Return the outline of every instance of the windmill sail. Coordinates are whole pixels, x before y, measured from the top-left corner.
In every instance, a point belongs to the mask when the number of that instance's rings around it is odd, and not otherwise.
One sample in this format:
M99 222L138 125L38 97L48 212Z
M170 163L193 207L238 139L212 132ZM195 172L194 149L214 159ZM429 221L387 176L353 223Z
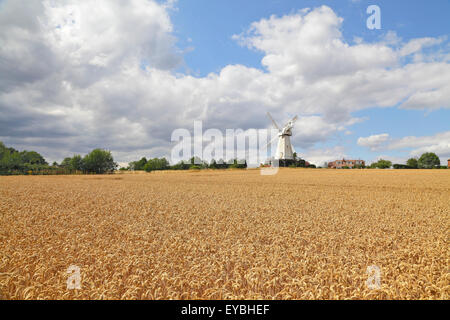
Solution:
M290 135L281 135L279 138L277 150L275 155L275 159L282 160L293 160L294 158L292 145L290 139Z
M270 114L271 113L267 112L267 115L272 122L276 129L280 130L279 126L277 124Z
M294 117L285 124L281 130L270 114L271 113L267 113L268 117L272 122L275 127L279 130L278 137L278 142L277 148L275 156L275 159L282 160L294 160L294 149L291 143L290 138L292 135L292 131L294 124L298 118L297 116ZM270 145L272 141L276 138L276 136L273 140L267 144Z

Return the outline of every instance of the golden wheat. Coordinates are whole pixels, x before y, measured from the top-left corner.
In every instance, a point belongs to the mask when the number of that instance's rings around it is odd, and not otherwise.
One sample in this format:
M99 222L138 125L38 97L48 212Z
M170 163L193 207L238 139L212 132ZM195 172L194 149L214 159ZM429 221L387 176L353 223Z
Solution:
M450 286L448 233L450 208L450 170L331 170L285 169L273 176L261 176L257 170L178 172L163 172L137 175L87 176L38 176L0 177L0 296L5 299L449 299ZM81 289L67 290L67 268L72 265L81 267ZM366 268L373 264L381 269L381 288L368 289Z

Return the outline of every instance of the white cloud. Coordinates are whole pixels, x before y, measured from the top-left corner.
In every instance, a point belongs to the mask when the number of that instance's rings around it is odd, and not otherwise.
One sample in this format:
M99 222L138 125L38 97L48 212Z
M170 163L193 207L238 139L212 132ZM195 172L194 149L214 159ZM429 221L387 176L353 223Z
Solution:
M157 156L170 154L170 133L177 127L192 128L194 119L201 119L208 128L263 128L268 125L267 110L280 119L297 113L301 116L294 131L294 144L309 151L318 142L327 140L360 120L353 117L352 112L374 106L385 107L403 103L403 108L449 108L450 65L444 58L401 65L405 54L421 54L422 47L442 43L444 39L424 38L402 44L400 40L389 43L346 43L341 32L343 20L326 6L279 17L274 16L253 23L247 33L234 37L242 43L265 54L262 61L265 71L240 65L227 65L219 72L201 78L173 72L182 61L181 50L176 47L169 11L175 9L173 0L163 4L152 1L54 1L34 2L12 0L0 2L0 137L4 142L41 151L50 159L60 160L65 154L86 152L95 147L110 148L120 161L128 161L141 156Z
M284 16L280 18L275 16L253 23L247 34L235 36L243 44L264 52L266 56L262 59L262 63L272 74L284 77L293 78L300 77L311 81L330 76L346 75L358 71L395 65L397 57L395 51L389 47L377 44L358 44L351 46L344 41L340 30L343 20L334 13L331 8L323 6L305 14L297 14Z
M395 140L389 144L388 148L392 150L399 149L413 149L410 151L410 155L415 156L419 156L425 152L433 152L443 159L450 157L450 131L448 131L429 136L424 136L420 137L410 136Z
M323 166L325 162L330 162L339 159L347 158L347 155L345 151L344 147L340 146L329 148L316 148L307 150L305 153L299 153L298 156L317 166Z
M426 37L426 38L413 39L411 40L403 46L400 50L400 55L402 56L406 56L419 51L426 47L428 47L436 45L441 43L446 39L445 37L441 37L437 38Z
M410 156L419 156L426 152L435 152L441 159L441 161L450 157L450 131L440 133L430 136L423 136L421 137L411 136L395 139L390 139L388 134L375 135L364 138L358 138L358 145L369 147L372 151L379 150L384 150L407 151ZM399 157L394 159L400 159Z
M429 152L431 152L435 153L441 158L441 162L450 159L450 142L446 141L441 141L429 146L425 146L420 148L414 149L410 154L414 156L419 156L424 153Z
M371 160L367 162L366 161L366 165L369 165L382 159L385 160L391 161L393 165L394 164L405 164L408 158L409 157L399 157L383 154L381 154Z
M155 68L170 69L180 63L180 57L174 56L174 47L175 39L170 34L173 28L166 8L152 1L131 0L124 4L119 1L93 0L83 1L44 1L45 14L40 27L44 29L46 40L59 57L70 63L72 68L80 68L94 66L116 68L128 63L133 63L143 58Z
M448 85L435 90L421 91L412 94L405 102L402 107L406 109L434 109L445 108L449 104L450 98L450 85Z
M358 145L370 148L373 151L379 149L383 144L389 140L389 134L385 133L384 134L372 135L368 137L360 137L357 141Z

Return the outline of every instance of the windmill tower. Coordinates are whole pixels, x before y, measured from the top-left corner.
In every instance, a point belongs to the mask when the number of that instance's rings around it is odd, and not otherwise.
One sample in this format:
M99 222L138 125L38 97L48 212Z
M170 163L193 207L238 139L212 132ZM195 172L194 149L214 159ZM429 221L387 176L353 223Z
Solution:
M295 151L291 143L290 138L292 135L292 129L296 120L299 118L296 116L290 120L284 125L282 129L280 128L269 113L267 113L268 117L272 122L276 129L278 129L278 136L273 139L267 144L269 145L276 139L278 138L278 142L277 149L275 155L275 159L284 161L289 160L294 160L294 153Z

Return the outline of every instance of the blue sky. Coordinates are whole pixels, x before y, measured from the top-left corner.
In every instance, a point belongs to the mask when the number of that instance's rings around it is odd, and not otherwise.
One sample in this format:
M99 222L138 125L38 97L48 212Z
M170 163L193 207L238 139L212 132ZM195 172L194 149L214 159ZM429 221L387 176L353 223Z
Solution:
M195 120L203 120L205 128L265 128L270 124L265 114L269 110L280 123L297 113L300 117L295 127L293 141L297 152L304 158L318 164L341 157L360 158L370 162L382 157L399 163L428 150L439 154L442 164L450 155L450 1L365 1L361 0L305 1L207 0L151 1L64 1L49 3L3 0L0 4L0 39L3 44L0 52L0 97L0 140L19 149L36 149L51 161L98 147L108 148L119 162L125 163L141 157L170 156L170 136L174 129L182 127L191 129ZM373 3L381 8L381 30L368 30L366 8Z
M237 0L219 1L198 0L196 1L178 1L177 9L172 15L176 35L182 48L192 48L184 55L185 65L179 69L197 76L205 76L211 72L218 72L225 66L231 64L240 64L264 70L261 64L263 53L240 46L232 39L232 35L244 32L252 22L274 15L283 16L305 8L313 8L324 4L330 7L344 19L342 32L346 41L351 43L355 37L362 37L366 42L377 41L389 31L394 31L405 41L422 37L437 37L450 34L450 1L438 0L433 2L400 0L396 1L357 1L345 0L321 1L313 0L307 1L277 0L263 1L253 0L241 1ZM317 144L325 146L346 145L348 157L372 160L378 156L378 152L373 152L356 144L357 137L364 137L386 132L393 138L401 138L405 136L430 136L450 129L450 110L444 109L431 111L421 110L402 110L395 106L383 108L371 108L356 112L355 116L368 119L362 123L357 123L351 127L352 135L339 134L325 143ZM382 26L380 30L369 30L366 26L366 21L369 16L365 11L370 4L377 4L381 10ZM388 155L400 159L404 159L404 152L389 151ZM440 159L443 163L447 159Z
M306 8L312 8L324 5L329 6L344 19L343 28L343 34L346 40L351 42L355 36L363 38L367 41L377 40L389 30L395 30L400 37L406 40L423 37L437 37L450 33L450 2L445 0L427 1L409 1L405 0L385 1L368 1L334 0L330 1L268 0L248 0L242 1L236 0L220 1L197 0L193 1L180 0L176 5L178 9L172 13L172 20L174 24L174 34L178 37L181 48L195 47L195 50L183 55L187 66L194 74L203 76L211 72L216 72L226 65L239 63L261 69L260 61L262 57L261 53L242 48L232 39L232 35L240 33L248 29L252 22L275 15L282 16ZM366 26L366 21L369 16L366 12L367 7L373 3L380 7L382 15L382 25L381 30L369 30Z

